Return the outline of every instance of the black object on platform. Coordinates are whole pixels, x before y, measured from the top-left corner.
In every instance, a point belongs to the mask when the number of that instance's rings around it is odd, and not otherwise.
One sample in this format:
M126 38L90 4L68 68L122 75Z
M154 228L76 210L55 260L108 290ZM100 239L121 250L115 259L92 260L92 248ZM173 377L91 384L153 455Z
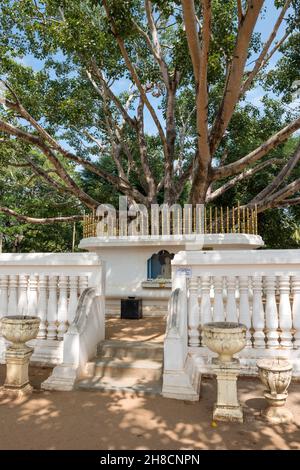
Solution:
M137 298L133 297L129 297L126 299L121 299L121 319L138 319L142 318L142 299Z

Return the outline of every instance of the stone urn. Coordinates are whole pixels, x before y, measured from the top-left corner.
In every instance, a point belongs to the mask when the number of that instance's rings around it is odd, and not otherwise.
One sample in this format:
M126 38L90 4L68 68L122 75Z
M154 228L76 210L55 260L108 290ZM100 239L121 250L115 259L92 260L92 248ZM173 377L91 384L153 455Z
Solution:
M247 328L244 324L229 322L213 322L204 324L202 330L202 341L209 349L218 354L218 361L222 363L227 363L234 362L233 355L243 349L246 345L246 334Z
M0 331L5 339L12 343L7 349L5 354L6 362L6 378L2 392L20 395L21 394L31 392L32 388L29 383L28 374L28 367L30 358L33 352L33 348L29 347L25 343L30 340L36 338L39 329L40 321L39 317L16 315L3 317L0 324Z
M16 315L14 316L6 316L1 319L1 332L4 338L13 344L9 347L12 349L32 349L25 344L26 342L36 338L39 329L40 321L39 317L29 316Z
M268 404L267 408L262 411L262 416L268 421L273 424L289 423L293 422L293 416L290 410L285 406L288 394L287 390L291 381L293 365L290 362L283 358L274 358L270 359L262 359L257 361L257 365L259 373L259 376L262 382L266 387L264 394Z

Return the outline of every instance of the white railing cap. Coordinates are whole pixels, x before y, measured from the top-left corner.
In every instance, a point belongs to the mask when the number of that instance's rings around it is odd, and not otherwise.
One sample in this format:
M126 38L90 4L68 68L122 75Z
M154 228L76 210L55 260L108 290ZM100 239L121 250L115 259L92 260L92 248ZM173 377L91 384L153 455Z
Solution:
M102 264L100 256L94 253L4 253L0 255L0 266L36 266L40 265L53 266L90 266L94 265L98 266Z
M282 265L286 264L291 265L300 265L300 249L288 249L284 250L261 250L257 251L239 250L200 251L182 251L176 254L171 263L176 266L181 265L197 266L210 265L266 265L271 264L278 265Z

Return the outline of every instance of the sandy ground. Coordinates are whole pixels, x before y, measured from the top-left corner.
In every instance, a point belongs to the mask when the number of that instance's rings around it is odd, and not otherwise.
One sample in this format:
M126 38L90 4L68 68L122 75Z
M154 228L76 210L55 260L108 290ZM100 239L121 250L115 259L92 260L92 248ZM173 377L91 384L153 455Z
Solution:
M137 320L129 319L122 319L115 317L106 319L105 325L105 333L106 339L114 340L133 341L146 341L163 343L166 326L166 320L162 317L150 317Z
M49 374L51 370L30 367L31 381L36 390L30 397L19 401L0 398L0 449L99 449L103 450L144 449L148 450L167 449L300 449L300 384L291 384L288 403L295 416L296 423L291 425L268 426L259 418L259 411L265 404L262 395L263 387L258 380L241 378L238 385L240 397L245 411L245 424L218 423L216 426L211 420L213 404L215 400L216 386L214 379L203 379L201 400L195 403L185 402L160 397L139 396L130 393L98 391L46 392L40 390L40 384ZM0 384L4 382L5 366L0 366Z

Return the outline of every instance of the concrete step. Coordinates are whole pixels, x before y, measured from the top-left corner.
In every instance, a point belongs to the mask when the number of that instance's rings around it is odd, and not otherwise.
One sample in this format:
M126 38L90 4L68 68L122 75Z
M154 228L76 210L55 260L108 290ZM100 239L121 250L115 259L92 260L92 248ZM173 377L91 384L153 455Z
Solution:
M149 359L134 359L134 360L127 358L120 359L116 358L106 357L104 358L99 358L87 364L86 372L89 377L112 377L118 379L132 377L144 380L157 380L161 377L162 371L162 362Z
M162 386L162 380L148 381L131 377L130 378L126 377L121 379L117 379L108 377L92 377L82 380L77 383L76 387L81 390L106 390L117 391L121 390L123 391L134 392L138 394L157 395L161 394Z
M155 343L147 342L138 342L122 341L106 340L99 345L98 350L98 356L101 356L103 358L112 358L128 360L143 359L150 359L159 361L163 361L163 345Z
M121 390L145 393L150 394L161 394L161 389L163 362L163 345L158 343L145 342L139 341L128 341L106 340L101 343L98 348L98 355L94 360L87 363L85 373L85 377L77 383L77 388L89 390Z

